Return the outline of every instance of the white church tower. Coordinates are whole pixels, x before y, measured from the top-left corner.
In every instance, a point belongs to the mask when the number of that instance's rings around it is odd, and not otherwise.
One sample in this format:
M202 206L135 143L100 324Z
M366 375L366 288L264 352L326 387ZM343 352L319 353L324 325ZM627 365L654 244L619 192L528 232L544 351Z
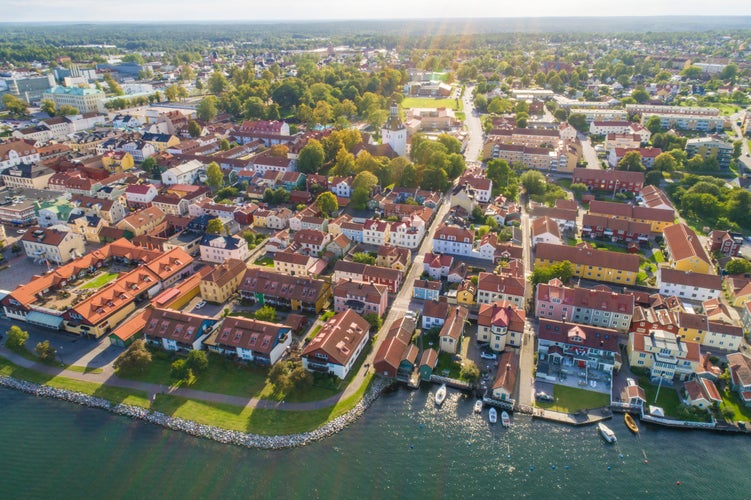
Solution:
M389 144L396 153L401 156L406 156L407 135L407 131L405 126L399 118L398 110L398 106L396 102L392 100L390 107L390 116L384 125L381 130L382 144Z

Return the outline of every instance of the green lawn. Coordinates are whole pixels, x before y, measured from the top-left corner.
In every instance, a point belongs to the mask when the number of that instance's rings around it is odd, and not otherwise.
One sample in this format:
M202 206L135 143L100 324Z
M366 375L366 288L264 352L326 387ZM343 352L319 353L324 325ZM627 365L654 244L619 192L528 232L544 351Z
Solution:
M743 404L740 400L736 392L728 386L721 392L723 400L723 406L733 411L732 421L744 421L748 422L751 421L751 409Z
M610 405L610 398L608 394L601 393L560 385L555 385L553 391L554 402L550 402L536 401L536 406L545 409L566 413L574 413L583 409L590 409L603 407Z
M565 189L570 189L571 183L572 185L572 180L570 179L559 179L555 181L555 183Z
M638 383L645 391L648 405L654 405L662 407L666 416L677 417L679 413L678 411L681 404L677 391L670 386L662 385L659 391L659 397L655 403L655 396L657 392L658 386L651 383L649 377L639 377Z
M653 259L655 263L659 264L665 262L665 259L663 254L660 250L654 249L652 255Z
M158 395L152 409L174 416L228 429L268 435L280 435L304 432L317 428L352 409L360 400L373 381L370 373L367 379L356 393L332 406L317 410L303 411L282 411L250 408L188 400L183 398L167 395Z
M270 267L274 267L274 263L273 258L269 257L261 257L254 262L254 264L262 266Z
M112 281L116 279L119 275L119 273L115 273L103 272L103 273L86 283L79 288L86 289L99 288Z
M721 103L715 103L710 106L719 108L720 112L722 116L727 116L731 115L742 109L738 106L733 104Z
M43 363L49 366L62 367L69 370L84 373L102 373L102 368L91 368L86 366L70 365L65 365L57 361L53 361L45 362L40 360L38 356L25 348L18 350L13 350L13 352L31 361Z
M306 338L306 340L312 340L318 333L321 329L323 325L324 324L319 324L314 328L313 328Z
M591 245L594 249L606 250L614 252L623 253L627 253L627 248L622 246L602 241L596 240L586 239L587 243Z
M456 379L460 379L461 364L453 360L453 355L445 352L440 352L438 358L438 362L433 373L440 376L447 376L450 378ZM448 371L448 375L443 372Z
M437 108L442 107L452 109L456 111L462 111L462 101L459 99L446 99L424 98L407 97L402 100L401 105L404 108Z

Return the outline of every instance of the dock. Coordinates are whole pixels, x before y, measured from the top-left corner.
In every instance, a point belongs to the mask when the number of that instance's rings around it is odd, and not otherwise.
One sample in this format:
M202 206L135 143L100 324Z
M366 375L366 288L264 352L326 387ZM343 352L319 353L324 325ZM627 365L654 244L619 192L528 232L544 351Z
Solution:
M591 410L584 412L579 412L572 414L548 410L544 410L540 408L535 408L532 417L574 426L579 426L592 425L603 421L612 419L612 412L607 408L600 408Z

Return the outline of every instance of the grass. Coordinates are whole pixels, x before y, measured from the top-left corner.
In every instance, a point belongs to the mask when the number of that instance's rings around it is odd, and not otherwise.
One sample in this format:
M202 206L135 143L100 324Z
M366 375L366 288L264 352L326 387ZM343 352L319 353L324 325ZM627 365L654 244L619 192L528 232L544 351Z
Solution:
M555 185L556 184L565 189L570 189L571 183L572 185L572 180L570 179L559 179L555 181Z
M254 262L254 264L262 266L270 267L274 267L274 263L273 258L269 257L261 257Z
M452 109L456 111L462 111L462 101L459 99L454 99L450 98L446 99L424 98L407 97L402 100L401 105L404 108L437 108L442 107Z
M158 395L154 403L153 408L166 414L228 429L267 435L281 435L305 432L315 429L352 409L360 400L371 384L373 375L369 374L365 382L353 395L326 408L306 411L283 411L251 408L189 400L171 395Z
M324 324L319 324L314 328L312 329L310 335L309 333L305 340L312 340L318 333L321 329L323 325Z
M736 392L727 386L721 392L724 407L731 410L733 413L732 421L744 421L748 422L751 421L751 409L743 404L740 400Z
M444 352L440 352L438 358L438 362L433 373L442 376L447 376L450 378L458 380L460 377L461 365L452 359L454 355ZM448 375L443 374L448 370Z
M586 239L587 243L591 245L594 249L606 250L614 252L623 253L628 253L626 247L597 240Z
M604 407L610 405L610 398L608 394L601 393L560 385L555 385L552 396L556 399L552 402L537 401L535 404L539 407L544 409L566 413L574 413L580 410Z
M119 273L104 272L95 278L84 284L79 288L86 289L99 288L112 281L116 279L119 275Z
M660 388L659 395L655 403L655 396L657 392L658 386L653 385L648 377L639 377L639 384L645 391L647 400L647 404L659 406L663 409L666 416L677 416L681 403L677 391L671 387L664 385Z
M31 361L42 363L48 365L82 373L101 373L104 371L100 368L93 368L86 366L72 365L68 365L55 361L43 361L39 359L39 357L25 348L21 349L12 349L13 352Z
M659 250L655 249L652 253L652 257L653 257L655 263L659 264L665 262L665 259L663 253Z
M713 103L711 106L719 108L720 112L722 116L728 116L733 114L740 110L740 107L736 105L724 103Z

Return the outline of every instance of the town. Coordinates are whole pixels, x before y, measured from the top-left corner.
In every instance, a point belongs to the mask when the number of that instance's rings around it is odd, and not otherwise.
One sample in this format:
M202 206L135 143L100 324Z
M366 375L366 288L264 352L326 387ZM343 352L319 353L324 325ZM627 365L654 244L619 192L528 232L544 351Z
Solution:
M0 54L0 195L2 375L24 378L19 368L47 371L79 385L137 387L147 394L135 404L162 409L156 402L183 398L279 410L337 408L321 418L285 427L256 428L262 435L312 429L351 409L374 383L470 392L485 406L573 424L594 423L623 411L662 425L744 432L751 417L751 225L750 221L751 65L744 39L731 36L670 38L654 34L645 38L581 35L566 40L500 38L463 51L402 45L328 44L312 37L305 48L263 48L224 41L198 49L141 50L124 46L71 46L39 61L35 53ZM182 407L177 415L221 427L213 413Z

